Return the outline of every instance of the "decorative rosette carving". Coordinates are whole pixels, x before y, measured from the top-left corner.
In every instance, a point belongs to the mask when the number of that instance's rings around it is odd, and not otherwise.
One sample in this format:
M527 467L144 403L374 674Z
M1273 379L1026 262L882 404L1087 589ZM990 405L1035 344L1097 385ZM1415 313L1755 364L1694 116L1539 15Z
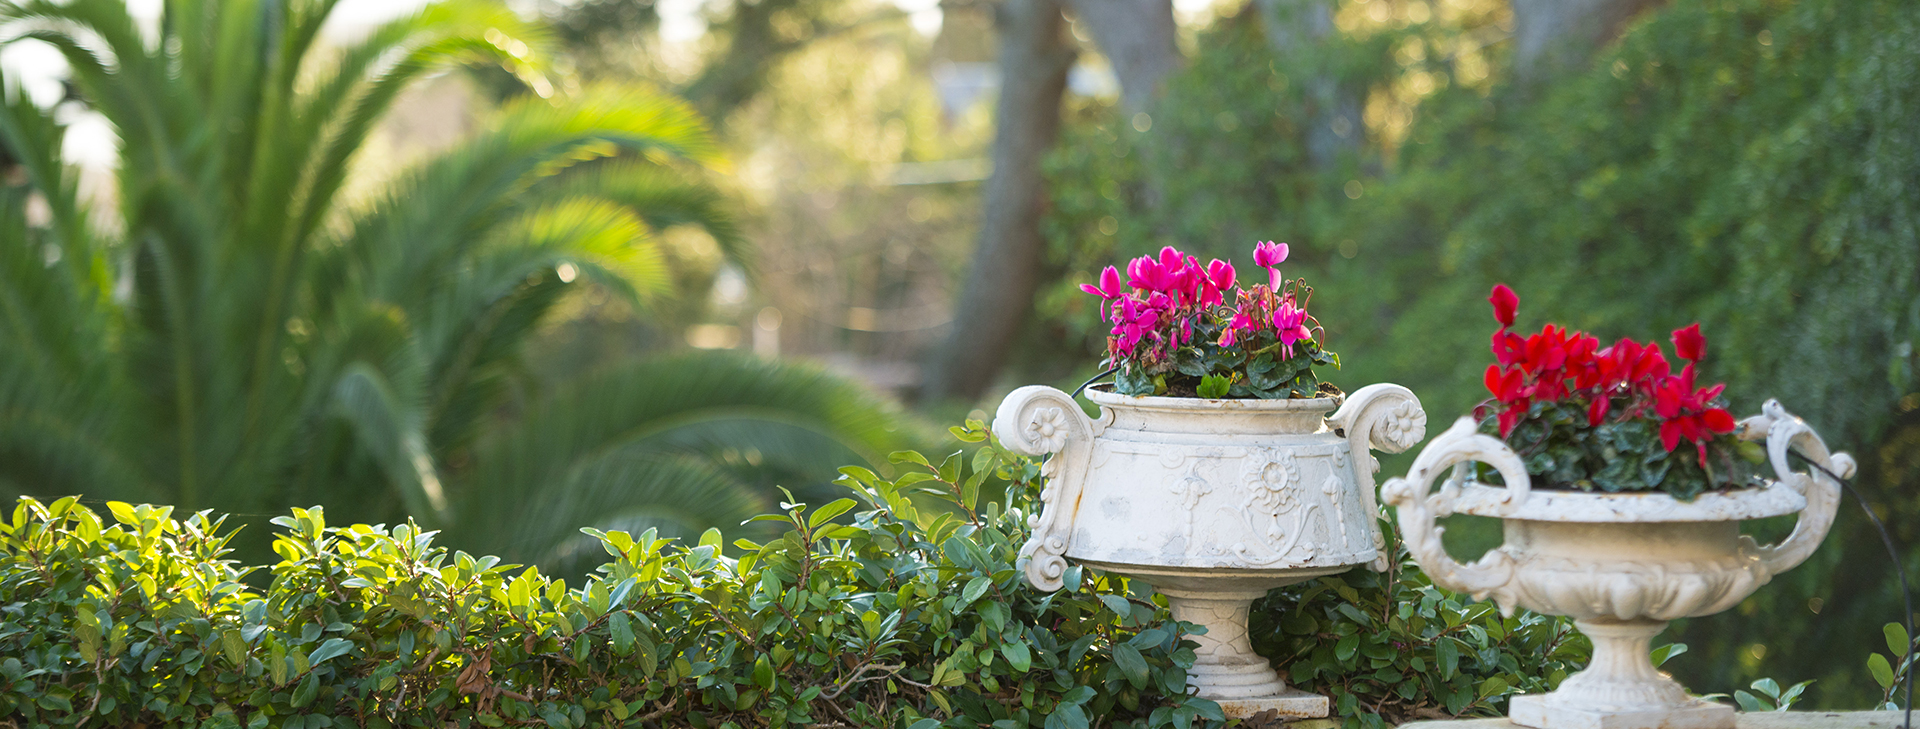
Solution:
M1024 455L1047 458L1040 471L1046 483L1042 490L1040 510L1027 519L1032 532L1019 554L1019 565L1030 584L1044 591L1060 590L1067 566L1064 555L1069 545L1073 514L1089 463L1093 438L1104 429L1110 417L1097 421L1087 418L1069 394L1047 386L1028 386L1017 389L1001 402L991 426L1005 448Z

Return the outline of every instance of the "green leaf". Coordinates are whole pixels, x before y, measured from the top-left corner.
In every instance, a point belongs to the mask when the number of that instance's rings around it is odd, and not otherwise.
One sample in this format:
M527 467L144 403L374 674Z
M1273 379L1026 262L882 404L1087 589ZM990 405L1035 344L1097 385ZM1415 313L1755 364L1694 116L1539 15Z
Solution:
M609 635L615 654L623 656L628 655L632 650L634 642L634 635L631 629L630 620L624 611L614 611L607 616Z
M1137 648L1125 643L1118 643L1113 648L1113 655L1115 664L1130 683L1137 689L1143 689L1147 686L1149 666Z
M1659 667L1672 658L1688 652L1688 644L1680 643L1671 643L1657 647L1650 651L1650 660L1655 667Z
M1733 697L1743 711L1752 712L1758 712L1771 711L1773 708L1771 704L1767 703L1744 690L1735 690Z
M1355 654L1358 648L1360 640L1360 635L1356 633L1340 638L1335 647L1335 657L1342 661L1350 660Z
M1888 690L1892 687L1895 681L1895 676L1888 660L1883 654L1871 653L1867 659L1867 666L1873 678L1881 687L1883 691Z
M1783 711L1788 710L1809 685L1815 680L1807 680L1796 684L1788 689L1779 699L1779 703L1777 710Z
M1001 654L1006 657L1011 667L1018 673L1027 673L1031 668L1032 664L1030 651L1026 644L1017 641L1002 644L1000 648Z
M1911 640L1904 626L1899 623L1889 622L1883 628L1884 635L1888 646L1894 659L1898 660L1904 658L1911 649Z
M326 641L318 648L313 651L307 658L308 666L316 666L327 660L347 653L353 649L354 645L352 641L341 638L331 638Z
M1453 638L1443 636L1438 641L1436 648L1436 657L1439 664L1441 679L1450 681L1456 673L1460 656L1458 648Z
M1507 681L1497 675L1484 680L1478 685L1477 692L1479 698L1485 700L1505 693L1510 687Z
M1231 387L1230 381L1227 377L1209 374L1204 377L1197 389L1197 394L1203 398L1217 399L1226 397L1230 391Z
M753 671L753 680L755 684L765 689L771 690L774 686L775 678L772 664L767 656L763 654L757 658Z
M992 584L992 580L984 575L971 579L963 589L961 597L963 604L970 604L977 600L984 595Z
M316 698L319 688L318 673L308 673L295 689L291 698L291 705L295 708L303 707L309 704Z
M855 507L858 503L850 498L841 498L822 506L811 515L808 520L808 529L817 529L823 524Z
M1062 704L1054 709L1048 716L1044 723L1045 729L1089 729L1089 720L1085 711L1078 704Z

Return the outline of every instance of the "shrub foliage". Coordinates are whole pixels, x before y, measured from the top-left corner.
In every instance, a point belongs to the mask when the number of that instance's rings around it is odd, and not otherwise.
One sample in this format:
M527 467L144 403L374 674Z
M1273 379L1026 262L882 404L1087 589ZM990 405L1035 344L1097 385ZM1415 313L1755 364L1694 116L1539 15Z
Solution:
M328 527L322 509L298 509L274 520L279 563L261 570L223 559L232 532L207 511L176 519L170 507L111 502L105 517L70 496L48 504L23 497L0 531L0 714L23 726L329 727L334 726L761 726L807 724L902 727L977 726L1082 729L1089 726L1184 727L1223 720L1218 704L1185 695L1194 646L1147 586L1104 574L1069 575L1080 588L1044 595L1025 585L1015 565L1039 474L1038 464L1000 450L974 422L955 434L981 447L934 462L914 452L894 454L903 474L893 480L850 466L841 481L852 495L815 508L789 503L763 519L784 523L785 534L764 544L735 540L729 558L716 530L689 546L648 534L589 531L613 558L581 585L436 545L435 534L412 525ZM1528 676L1552 675L1567 651L1540 651L1537 636L1565 629L1534 616L1503 620L1484 606L1463 607L1406 573L1320 581L1272 604L1280 651L1296 657L1293 680L1336 689L1342 709L1368 725L1417 705L1484 714ZM981 499L1004 485L1008 500ZM1283 612L1304 596L1302 613Z

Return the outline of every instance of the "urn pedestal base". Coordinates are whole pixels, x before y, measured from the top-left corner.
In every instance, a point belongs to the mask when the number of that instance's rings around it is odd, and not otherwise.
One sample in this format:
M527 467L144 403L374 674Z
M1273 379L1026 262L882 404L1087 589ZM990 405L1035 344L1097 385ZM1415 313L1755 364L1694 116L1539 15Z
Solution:
M1512 723L1537 729L1735 729L1735 709L1731 706L1693 698L1675 680L1654 668L1648 656L1651 640L1666 627L1667 621L1590 619L1574 621L1577 628L1591 639L1595 650L1589 668L1567 678L1555 692L1514 697L1508 713Z
M1196 643L1194 666L1188 671L1188 685L1195 696L1218 702L1228 719L1245 719L1270 711L1285 719L1322 718L1330 713L1329 697L1290 688L1267 659L1253 650L1246 623L1252 602L1264 596L1269 589L1344 571L1349 567L1311 568L1288 570L1205 570L1089 562L1085 564L1148 582L1165 597L1175 619L1205 627L1207 632L1185 636Z

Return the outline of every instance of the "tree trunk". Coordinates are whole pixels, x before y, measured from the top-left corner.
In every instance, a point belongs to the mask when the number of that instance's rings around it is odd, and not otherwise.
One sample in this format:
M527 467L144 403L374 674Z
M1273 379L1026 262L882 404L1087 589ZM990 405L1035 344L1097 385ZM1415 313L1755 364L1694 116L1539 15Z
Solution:
M1524 84L1531 85L1551 78L1560 73L1583 68L1597 49L1616 38L1631 19L1643 11L1664 4L1664 0L1510 0L1514 19L1515 63L1516 77Z
M1338 162L1343 153L1359 148L1365 137L1365 127L1362 121L1362 97L1358 91L1344 87L1325 65L1313 63L1311 54L1322 51L1334 33L1331 0L1257 0L1266 29L1266 37L1277 56L1294 61L1289 67L1315 69L1312 77L1300 80L1315 112L1305 125L1305 144L1309 162L1317 169L1328 169Z
M1047 203L1041 160L1057 139L1067 74L1075 55L1063 36L1063 18L1058 0L1006 0L996 11L1001 82L996 112L996 135L992 150L993 173L986 184L986 197L978 244L948 338L928 364L922 401L978 397L997 373L1029 313L1037 286L1045 241L1039 225Z
M1108 58L1122 89L1122 105L1129 116L1149 110L1165 78L1181 66L1183 59L1176 42L1177 27L1174 20L1171 0L1069 0L1069 6L1077 19L1086 24L1102 53Z

